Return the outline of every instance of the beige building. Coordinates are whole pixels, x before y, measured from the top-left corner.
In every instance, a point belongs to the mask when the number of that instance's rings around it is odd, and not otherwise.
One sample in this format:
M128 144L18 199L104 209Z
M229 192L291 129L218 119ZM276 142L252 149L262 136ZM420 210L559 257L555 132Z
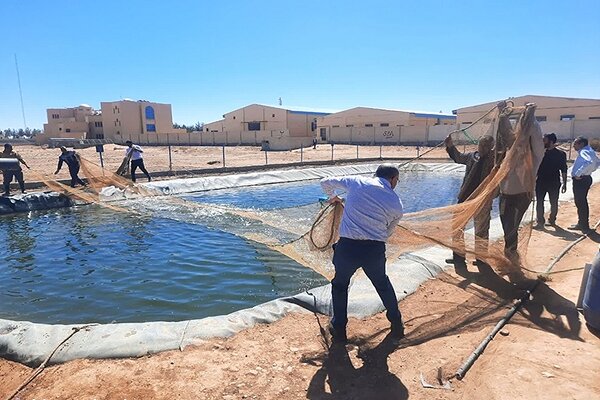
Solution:
M223 119L204 125L203 139L206 143L206 137L211 137L214 144L244 144L255 145L268 142L270 148L280 150L309 145L315 135L317 127L317 118L330 114L321 110L298 108L288 108L280 106L272 106L257 104L252 104L222 115Z
M600 137L600 99L587 99L531 95L509 98L517 106L522 106L528 103L533 103L537 104L536 117L545 133L555 132L560 140L569 140L580 135L596 138ZM458 123L462 126L473 122L496 105L500 100L491 102L457 109L453 111L457 118Z
M437 139L437 131L444 132L454 129L456 122L456 115L441 113L420 112L362 107L357 107L317 118L318 137L320 141L326 141L334 143L381 144L416 143L430 142L430 131L434 131Z
M35 137L38 144L47 143L50 138L95 139L108 139L121 143L124 137L131 138L139 137L145 134L178 134L185 133L185 129L177 129L173 128L171 105L151 102L141 100L137 101L125 99L117 102L101 102L101 110L96 110L86 104L71 108L61 108L47 109L47 122L44 126L44 133Z
M128 99L110 102L101 102L102 121L104 134L105 138L113 140L117 142L122 142L124 136L130 137L141 136L149 134L167 134L186 133L185 129L177 129L173 128L171 105L151 102L140 100L136 101Z
M90 106L86 104L82 104L77 107L56 109L47 109L47 122L44 126L44 134L39 136L46 137L39 139L52 138L63 138L84 139L95 138L95 135L102 134L102 124L100 111L94 109ZM94 135L94 137L89 136Z

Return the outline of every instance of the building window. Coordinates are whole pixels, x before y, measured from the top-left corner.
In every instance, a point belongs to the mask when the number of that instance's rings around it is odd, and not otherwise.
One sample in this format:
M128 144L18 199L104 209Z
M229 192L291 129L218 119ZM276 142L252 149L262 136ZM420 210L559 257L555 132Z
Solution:
M104 134L96 134L96 139L104 139Z
M147 120L153 120L155 119L155 115L154 110L152 106L148 106L146 107L145 108L145 115Z
M590 120L600 120L600 116L595 116L593 117L589 117Z
M389 127L389 123L380 123L380 127Z
M326 137L327 129L325 128L320 128L320 134L321 140L327 140L327 135Z
M72 131L71 130L70 128L66 128L66 132L68 133Z
M272 114L272 117L275 118L275 114Z
M473 123L470 121L464 121L466 122L462 122L462 124L466 124L469 125Z
M346 127L354 127L354 125L352 124L347 124Z
M234 115L233 117L234 121L236 118Z
M116 134L119 135L120 135L120 131L117 131Z
M365 124L365 127L373 127L373 124Z
M97 121L94 123L95 127L103 127L103 125L101 121Z
M59 127L59 131L62 131L62 129L63 128Z
M52 114L52 119L59 119L59 114Z
M249 122L248 125L248 130L251 131L260 131L261 129L260 122Z
M156 132L156 128L155 124L146 124L146 130L149 132Z
M560 118L561 121L569 121L575 119L575 115L561 115Z
M333 128L338 128L341 126L337 125L332 125Z
M539 122L545 122L547 121L547 117L545 116L536 116L536 120Z

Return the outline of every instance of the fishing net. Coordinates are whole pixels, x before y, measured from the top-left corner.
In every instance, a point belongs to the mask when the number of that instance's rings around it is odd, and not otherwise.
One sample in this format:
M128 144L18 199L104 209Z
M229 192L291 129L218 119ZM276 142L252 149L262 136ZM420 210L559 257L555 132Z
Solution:
M541 130L534 117L535 106L511 107L502 106L490 111L466 129L455 132L472 141L485 134L495 136L496 140L494 151L495 165L491 172L465 202L406 214L389 239L387 247L387 258L389 263L397 260L400 255L435 245L443 246L459 254L473 257L495 267L498 271L513 274L523 274L527 269L523 262L531 231L531 223L523 225L520 232L519 254L505 254L503 239L491 240L475 236L472 225L479 213L490 209L493 199L498 196L500 186L508 181L518 182L526 193L533 194L537 167L532 153L531 140L541 140ZM82 175L89 182L86 188L71 188L45 176L40 176L41 180L52 189L84 202L100 204L115 210L150 214L213 227L265 245L312 269L327 279L332 279L334 272L331 262L332 246L339 238L339 226L343 213L343 206L339 204L325 206L320 210L313 205L306 209L262 211L242 209L220 205L200 203L173 196L166 196L162 193L133 183L122 176L108 171L86 159L80 158ZM101 200L101 193L108 187L120 191L128 201L113 204ZM124 161L118 172L123 174L128 162ZM511 122L517 115L518 119L514 126ZM423 192L428 192L428 187L422 187ZM318 213L313 220L309 217Z

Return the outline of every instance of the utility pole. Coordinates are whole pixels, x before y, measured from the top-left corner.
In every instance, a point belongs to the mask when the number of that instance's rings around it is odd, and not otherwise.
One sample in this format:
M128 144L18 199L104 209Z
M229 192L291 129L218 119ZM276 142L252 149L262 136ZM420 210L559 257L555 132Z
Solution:
M21 85L19 69L18 65L17 56L15 52L14 56L17 75L18 85L20 97L23 121L25 130L27 127L26 119L25 115L23 98L22 93L22 89Z

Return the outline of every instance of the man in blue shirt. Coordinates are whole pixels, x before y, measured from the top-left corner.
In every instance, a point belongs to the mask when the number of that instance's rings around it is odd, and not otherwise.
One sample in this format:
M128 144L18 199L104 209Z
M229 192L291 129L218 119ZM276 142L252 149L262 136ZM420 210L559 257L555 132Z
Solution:
M586 234L590 229L589 224L589 207L587 199L587 195L592 183L592 179L591 175L598 167L600 163L595 151L589 146L587 138L580 136L574 140L573 146L579 154L574 163L571 171L575 206L576 204L578 215L578 223L569 227L572 230L580 230Z
M329 196L330 202L341 202L335 191L341 190L346 192L345 206L340 227L340 239L334 246L333 262L335 269L335 275L332 281L333 316L329 329L335 341L346 341L348 290L351 278L357 269L361 267L374 286L387 310L386 316L391 323L392 333L398 338L404 337L404 329L395 291L386 273L385 242L393 233L403 214L403 204L394 190L399 180L399 170L393 165L384 164L379 166L374 177L366 177L352 176L336 178L326 178L321 180L322 189Z

